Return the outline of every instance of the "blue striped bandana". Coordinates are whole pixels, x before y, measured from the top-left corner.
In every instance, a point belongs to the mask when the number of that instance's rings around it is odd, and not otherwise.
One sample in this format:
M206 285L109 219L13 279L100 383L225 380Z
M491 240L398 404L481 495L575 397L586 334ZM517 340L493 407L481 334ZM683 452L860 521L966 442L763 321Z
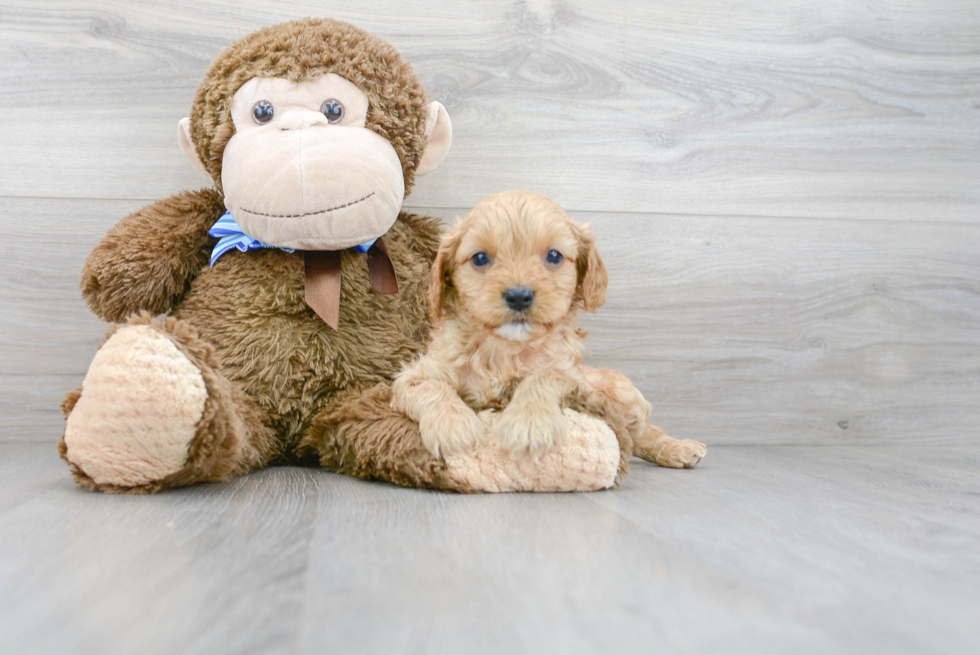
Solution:
M264 248L276 248L276 247L253 238L244 233L233 217L230 212L225 212L208 231L209 235L219 239L211 254L210 263L211 268L219 258L235 247L242 252ZM367 242L353 248L364 255L378 239L373 239ZM278 248L288 253L293 253L297 249L289 248Z

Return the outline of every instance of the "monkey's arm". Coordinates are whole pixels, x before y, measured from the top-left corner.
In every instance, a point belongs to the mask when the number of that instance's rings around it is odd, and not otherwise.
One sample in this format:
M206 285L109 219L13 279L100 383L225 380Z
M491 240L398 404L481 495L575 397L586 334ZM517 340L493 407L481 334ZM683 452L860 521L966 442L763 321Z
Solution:
M147 310L154 314L166 313L184 296L192 279L207 265L214 240L207 231L225 211L221 195L215 189L203 189L198 191L184 192L150 204L124 218L112 227L90 254L82 270L81 281L82 294L92 311L106 321L119 322L136 311Z

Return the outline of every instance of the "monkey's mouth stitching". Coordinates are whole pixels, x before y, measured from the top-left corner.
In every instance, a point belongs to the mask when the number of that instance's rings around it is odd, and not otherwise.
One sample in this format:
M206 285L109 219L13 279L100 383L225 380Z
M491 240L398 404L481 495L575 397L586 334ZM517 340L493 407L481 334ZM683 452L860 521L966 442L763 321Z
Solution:
M259 212L242 208L241 211L255 215L277 218L297 218L317 215L327 213L341 209L357 204L375 195L375 192L372 192L359 199L349 202L345 204L324 210L301 214L274 214Z

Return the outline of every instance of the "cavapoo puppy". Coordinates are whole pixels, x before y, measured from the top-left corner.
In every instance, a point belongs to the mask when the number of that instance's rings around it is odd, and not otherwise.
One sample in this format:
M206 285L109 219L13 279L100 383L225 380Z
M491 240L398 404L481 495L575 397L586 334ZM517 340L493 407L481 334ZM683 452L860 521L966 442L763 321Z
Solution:
M428 301L436 323L429 349L424 356L406 367L394 381L392 406L418 422L424 444L433 454L444 457L474 450L488 436L476 412L488 408L503 409L492 437L515 456L538 456L560 444L567 430L561 402L572 394L599 395L609 411L615 412L628 429L634 454L667 467L694 467L707 451L704 445L692 440L678 441L648 423L650 405L622 373L583 366L584 335L573 323L579 308L593 312L604 303L609 276L588 227L573 222L559 205L543 195L525 191L509 191L490 196L479 203L462 222L445 234L432 269Z

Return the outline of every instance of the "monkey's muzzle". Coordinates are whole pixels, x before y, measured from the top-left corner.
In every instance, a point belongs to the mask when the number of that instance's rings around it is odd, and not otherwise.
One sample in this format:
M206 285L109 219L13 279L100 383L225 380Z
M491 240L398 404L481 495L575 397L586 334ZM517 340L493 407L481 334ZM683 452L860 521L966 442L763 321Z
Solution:
M404 198L404 181L401 164L396 153L388 141L367 128L314 124L284 130L275 124L238 133L228 144L223 154L222 177L226 206L248 236L277 247L305 250L339 250L365 243L386 233L397 218Z

